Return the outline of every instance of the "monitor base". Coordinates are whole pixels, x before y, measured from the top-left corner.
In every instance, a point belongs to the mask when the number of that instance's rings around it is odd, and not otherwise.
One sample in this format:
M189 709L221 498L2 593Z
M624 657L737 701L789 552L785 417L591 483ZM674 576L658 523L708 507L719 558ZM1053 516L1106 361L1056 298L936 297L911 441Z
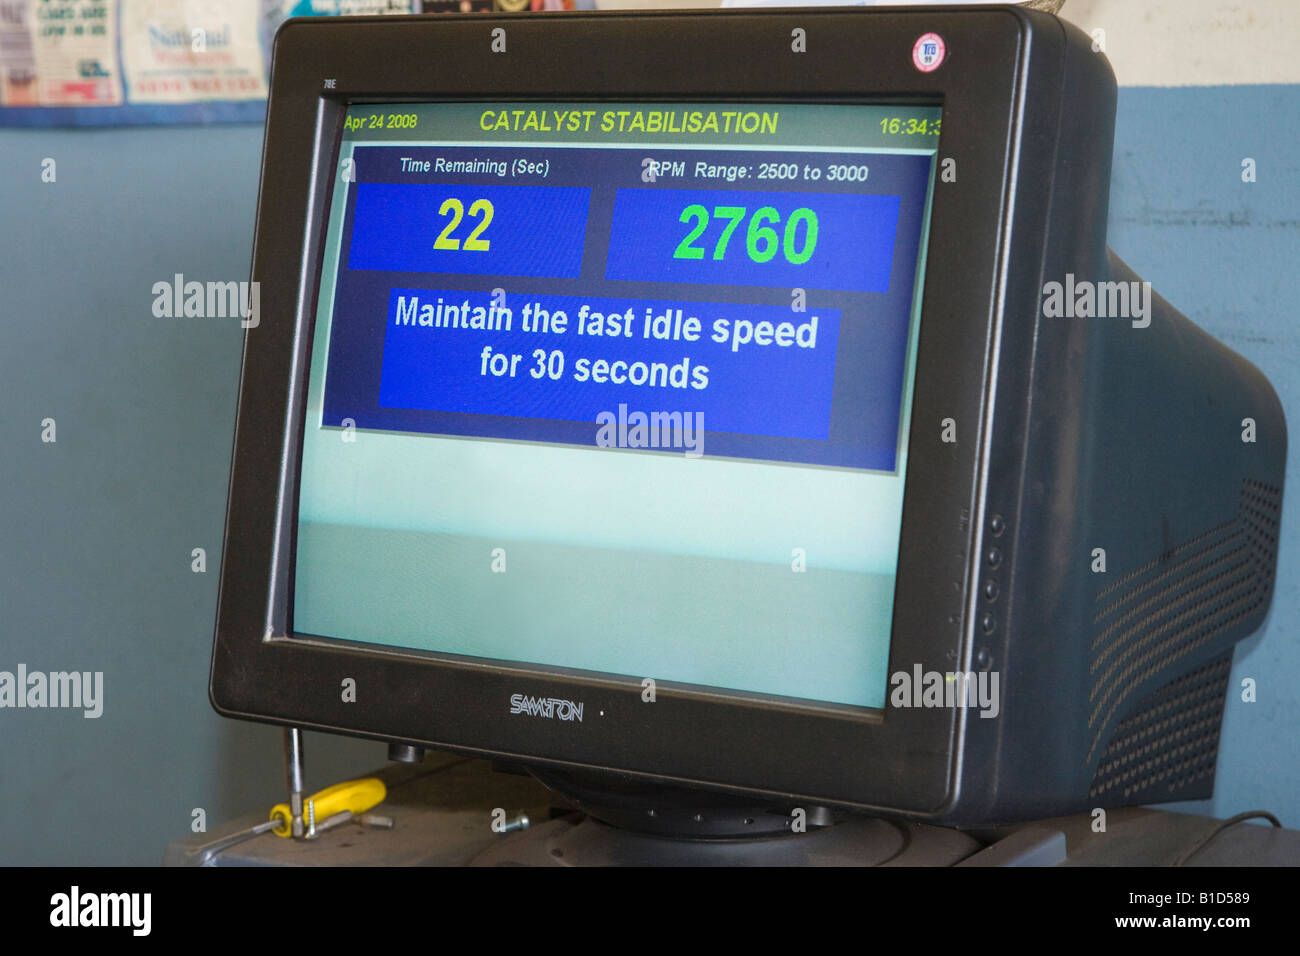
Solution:
M968 834L945 828L859 817L803 833L739 839L679 839L613 827L589 817L557 819L506 837L471 860L471 866L952 866L979 851L984 846Z
M739 839L793 835L833 825L841 815L825 806L804 802L800 805L771 801L759 802L755 798L647 782L624 775L566 771L532 767L526 770L560 801L613 828L678 840Z

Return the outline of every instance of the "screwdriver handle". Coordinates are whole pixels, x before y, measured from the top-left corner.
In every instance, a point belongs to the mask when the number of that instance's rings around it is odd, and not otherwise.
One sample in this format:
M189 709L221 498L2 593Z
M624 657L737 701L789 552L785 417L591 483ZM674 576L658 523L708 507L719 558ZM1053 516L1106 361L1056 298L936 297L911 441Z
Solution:
M386 796L386 787L380 779L372 777L348 781L333 785L307 798L312 802L316 820L323 820L345 811L359 816L383 801ZM278 804L271 810L270 819L280 821L272 831L275 835L288 838L291 834L292 815L288 804Z

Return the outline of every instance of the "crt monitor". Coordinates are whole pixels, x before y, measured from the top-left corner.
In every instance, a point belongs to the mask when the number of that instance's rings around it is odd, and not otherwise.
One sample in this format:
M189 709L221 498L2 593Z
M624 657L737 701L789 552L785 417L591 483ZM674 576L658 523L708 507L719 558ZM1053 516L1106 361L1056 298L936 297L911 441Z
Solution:
M616 781L737 795L760 806L814 804L956 824L1007 822L1090 808L1207 796L1234 644L1263 622L1273 587L1286 437L1278 399L1256 368L1193 326L1106 248L1106 214L1116 92L1112 70L1081 32L1047 14L995 8L289 20L276 35L252 275L260 294L247 331L210 691L223 714L521 762L560 787Z

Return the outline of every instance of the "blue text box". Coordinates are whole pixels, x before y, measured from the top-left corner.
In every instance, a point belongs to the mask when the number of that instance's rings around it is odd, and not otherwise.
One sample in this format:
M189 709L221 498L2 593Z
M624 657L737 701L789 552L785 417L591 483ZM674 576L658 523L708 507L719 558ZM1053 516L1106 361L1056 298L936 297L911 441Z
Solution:
M874 292L888 292L901 202L898 195L638 188L617 189L606 269L606 279L649 282L675 282ZM753 227L755 213L769 209ZM815 227L815 243L809 241Z
M572 278L580 275L591 189L578 187L358 183L348 268L400 272ZM434 248L439 238L460 245L457 249ZM490 204L490 210L485 206L474 207L481 199ZM448 229L459 214L459 221L454 229ZM460 205L443 206L449 199ZM488 249L472 248L487 242Z
M703 412L704 428L710 432L820 440L828 439L840 314L837 308L794 314L787 307L518 294L509 299L509 329L488 293L394 288L390 295L379 398L379 407L595 423L598 413L615 411L621 403L634 410ZM699 322L698 341L645 338L647 311L650 321L664 315L685 330L693 317ZM523 331L525 306L535 319L538 306L552 318L562 311L568 321L564 334ZM632 333L592 335L593 313L618 318ZM485 419L480 435L495 438L494 424ZM600 323L608 331L614 324L607 318Z

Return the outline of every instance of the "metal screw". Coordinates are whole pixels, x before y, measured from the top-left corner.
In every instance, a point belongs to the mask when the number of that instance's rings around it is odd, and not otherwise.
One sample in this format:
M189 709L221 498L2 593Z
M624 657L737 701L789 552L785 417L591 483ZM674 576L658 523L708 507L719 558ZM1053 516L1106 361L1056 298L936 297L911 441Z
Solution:
M530 820L526 814L521 813L515 818L505 823L501 831L503 833L527 829L530 825Z

